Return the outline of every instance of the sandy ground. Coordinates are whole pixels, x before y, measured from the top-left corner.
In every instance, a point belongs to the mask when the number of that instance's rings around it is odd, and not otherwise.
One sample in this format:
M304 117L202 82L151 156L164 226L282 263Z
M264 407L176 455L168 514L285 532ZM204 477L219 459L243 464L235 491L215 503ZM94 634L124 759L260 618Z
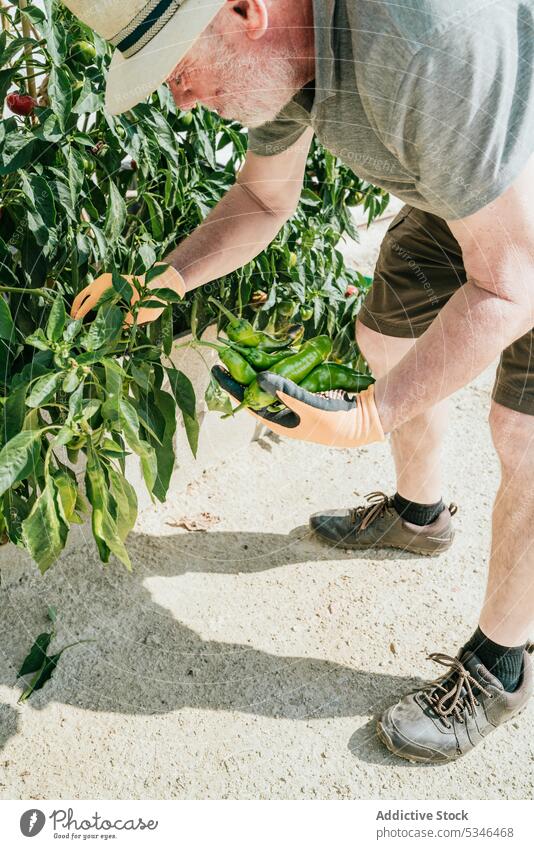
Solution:
M135 568L131 576L117 563L101 567L87 527L79 528L58 564L42 579L28 559L3 550L0 674L0 798L294 798L299 799L400 798L532 798L534 767L534 709L528 711L454 766L422 767L395 759L379 744L373 718L421 678L435 678L439 668L424 658L431 650L453 653L474 628L484 588L490 529L490 507L499 477L486 423L492 371L453 397L454 416L444 455L447 484L445 497L458 503L457 538L451 550L435 560L383 551L360 555L328 548L310 537L306 524L310 511L356 503L369 490L393 491L394 479L387 443L348 452L265 437L239 451L158 508L146 508L128 542ZM24 706L17 706L16 671L33 638L46 623L46 607L52 603L58 610L57 648L78 638L95 639L66 652L51 681ZM176 523L209 513L206 531L188 531ZM372 266L381 224L359 249Z

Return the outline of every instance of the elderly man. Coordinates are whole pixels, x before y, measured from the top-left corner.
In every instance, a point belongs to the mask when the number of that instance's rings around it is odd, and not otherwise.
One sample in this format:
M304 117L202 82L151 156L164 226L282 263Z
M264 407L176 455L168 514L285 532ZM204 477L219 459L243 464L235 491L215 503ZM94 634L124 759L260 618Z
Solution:
M465 753L524 707L533 689L528 637L534 611L534 252L534 73L532 62L534 0L299 0L144 1L110 0L90 4L69 0L68 6L116 46L107 86L107 108L115 114L127 109L167 79L177 106L187 110L198 102L249 127L249 152L235 183L202 224L166 258L168 283L183 293L237 269L262 251L294 212L299 199L307 154L313 134L361 177L389 190L407 203L391 224L382 246L373 285L357 321L357 340L377 379L373 387L351 398L318 398L267 372L261 381L290 408L273 420L265 410L259 414L271 429L290 437L350 448L390 437L397 473L397 492L352 509L327 511L311 518L312 529L327 542L357 549L393 547L435 555L451 546L453 509L442 502L439 457L447 416L447 398L501 356L489 414L493 442L501 464L501 484L494 504L491 555L486 594L477 629L455 656L436 653L430 657L447 668L440 678L389 708L378 721L378 735L393 753L414 761L447 762ZM84 315L104 285L96 280L79 297L74 314Z

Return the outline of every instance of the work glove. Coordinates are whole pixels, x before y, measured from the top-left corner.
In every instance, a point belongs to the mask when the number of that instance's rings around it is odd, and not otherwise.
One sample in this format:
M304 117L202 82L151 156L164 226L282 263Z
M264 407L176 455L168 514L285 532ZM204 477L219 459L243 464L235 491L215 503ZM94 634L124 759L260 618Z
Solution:
M76 295L71 306L71 317L75 319L84 317L89 311L95 307L100 298L112 285L112 275L108 273L103 273L89 284ZM169 288L174 290L180 297L184 297L186 290L185 283L180 273L169 265L164 271L150 282L148 288ZM141 308L138 313L137 323L142 324L156 320L161 314L166 304L155 295L151 300L160 300L164 305L160 308ZM133 293L130 304L134 304L139 299L139 294L132 284ZM126 324L130 325L134 322L132 314L128 312L125 318ZM134 275L122 275L130 284L134 279ZM144 275L136 275L137 279L144 282Z
M287 409L274 413L265 408L259 411L247 410L273 432L286 437L336 447L354 447L385 440L384 434L374 399L374 384L353 396L338 391L332 398L304 390L292 381L271 372L266 371L259 374L257 378L261 389L277 398L286 405ZM242 402L245 388L235 381L224 368L217 365L212 368L212 374L220 385L236 400Z

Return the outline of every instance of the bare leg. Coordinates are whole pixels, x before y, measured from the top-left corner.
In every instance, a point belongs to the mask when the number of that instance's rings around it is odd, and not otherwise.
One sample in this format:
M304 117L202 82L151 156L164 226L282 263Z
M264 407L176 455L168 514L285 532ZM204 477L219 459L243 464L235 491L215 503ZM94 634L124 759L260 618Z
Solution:
M397 489L400 495L411 501L426 504L438 502L442 495L442 479L440 466L442 441L446 430L448 419L448 401L445 400L402 425L391 434L391 444L397 476ZM358 321L356 328L357 339L360 349L377 378L385 375L397 364L414 344L414 340L383 335L367 327Z
M490 422L493 441L501 464L501 481L494 505L490 564L485 598L480 620L480 628L492 641L505 646L518 646L529 639L534 619L534 489L532 484L534 476L534 416L516 412L493 401L490 414Z

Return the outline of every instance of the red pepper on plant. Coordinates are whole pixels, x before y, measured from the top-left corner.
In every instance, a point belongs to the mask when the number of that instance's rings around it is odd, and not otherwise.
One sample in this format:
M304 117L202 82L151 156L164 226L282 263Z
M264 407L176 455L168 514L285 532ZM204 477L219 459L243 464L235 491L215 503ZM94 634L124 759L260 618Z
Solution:
M11 93L6 98L7 107L15 114L21 116L29 116L33 111L38 102L31 95L20 93Z

